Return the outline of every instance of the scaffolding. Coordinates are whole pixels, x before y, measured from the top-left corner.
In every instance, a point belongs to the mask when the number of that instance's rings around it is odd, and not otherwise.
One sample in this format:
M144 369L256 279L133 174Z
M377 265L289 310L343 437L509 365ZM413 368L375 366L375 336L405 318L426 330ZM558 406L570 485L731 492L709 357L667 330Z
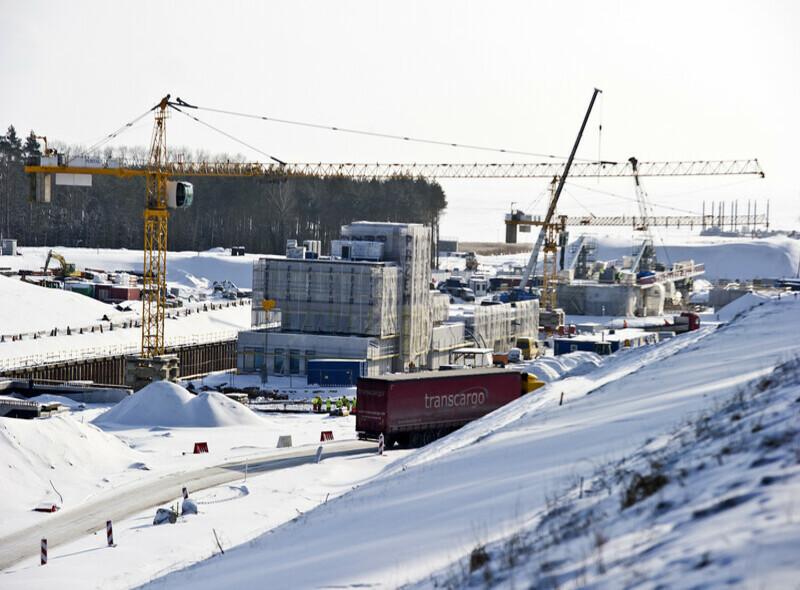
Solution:
M400 266L402 272L400 302L400 365L397 369L403 369L413 362L415 366L424 366L427 359L433 322L433 299L429 290L431 271L430 263L431 241L431 229L420 224L410 224L358 221L341 228L341 239L347 242L377 242L383 244L383 260L394 262Z
M509 304L504 304L476 307L473 315L466 318L467 327L478 346L490 348L498 352L505 352L514 345L516 338L521 336L530 337L538 335L539 317L539 300L528 300Z
M516 302L513 306L515 312L514 327L515 332L514 337L537 337L539 326L539 300L527 300Z
M447 322L449 318L450 310L449 295L435 291L430 291L431 305L431 320L434 326Z
M392 264L323 260L295 260L280 258L263 258L254 263L252 326L263 325L265 313L261 305L262 299L273 299L281 313L281 331L326 334L341 334L386 337L399 334L399 300L401 269Z

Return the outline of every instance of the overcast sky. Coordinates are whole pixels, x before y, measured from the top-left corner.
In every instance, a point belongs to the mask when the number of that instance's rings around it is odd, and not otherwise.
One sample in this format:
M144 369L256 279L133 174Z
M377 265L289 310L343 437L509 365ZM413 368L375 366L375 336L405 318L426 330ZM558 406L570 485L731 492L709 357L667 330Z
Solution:
M278 118L543 154L568 155L595 86L603 90L579 150L579 158L623 161L633 154L642 161L759 158L767 179L740 177L645 180L656 214L700 213L703 202L739 199L739 213L746 211L747 199L758 199L761 212L770 198L772 223L785 227L800 226L800 152L800 2L502 2L53 2L0 0L0 126L14 125L23 136L32 129L52 141L89 146L146 111L168 92L197 105ZM167 124L169 147L244 155L250 161L265 161L267 152L285 161L456 162L544 161L540 158L368 138L199 111L200 119L259 149L252 150L176 113ZM502 215L512 205L543 214L545 181L442 181L450 202L441 233L462 238L502 239ZM637 213L633 181L577 180L564 194L558 210L563 213L608 215ZM147 145L153 118L146 117L119 138L118 144Z

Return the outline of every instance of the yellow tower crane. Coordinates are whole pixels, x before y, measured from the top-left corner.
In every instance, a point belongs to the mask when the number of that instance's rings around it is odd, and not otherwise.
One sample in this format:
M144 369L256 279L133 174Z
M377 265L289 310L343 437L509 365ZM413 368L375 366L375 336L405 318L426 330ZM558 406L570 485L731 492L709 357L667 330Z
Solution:
M144 252L142 357L151 358L164 353L164 325L166 294L166 259L169 210L189 207L193 199L193 187L189 182L171 180L183 177L304 177L365 179L423 178L432 179L478 178L482 179L559 178L564 172L564 163L485 163L463 164L441 163L416 164L328 163L224 163L168 161L166 149L166 123L171 109L191 106L179 98L173 103L168 94L152 108L155 119L147 168L125 167L120 161L108 160L70 159L51 150L25 167L28 178L28 197L31 202L46 203L51 201L53 175L111 175L126 178L145 175L147 182L147 193L144 214ZM683 176L721 174L763 174L756 160L737 161L673 162L638 162L638 176ZM570 177L625 177L634 175L628 163L586 162L572 164Z

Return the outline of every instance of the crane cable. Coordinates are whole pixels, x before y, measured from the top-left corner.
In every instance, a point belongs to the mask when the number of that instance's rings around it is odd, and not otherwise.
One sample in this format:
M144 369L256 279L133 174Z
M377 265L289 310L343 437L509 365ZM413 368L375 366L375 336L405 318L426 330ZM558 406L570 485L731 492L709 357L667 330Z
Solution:
M87 157L93 152L120 135L125 131L131 128L143 118L152 112L152 108L148 110L110 134L83 152L83 156Z
M196 117L185 112L172 103L170 103L171 108L180 113L201 124L246 147L267 157L282 166L286 165L286 163L264 151L257 148L231 135ZM191 106L184 103L181 106L189 107Z
M490 147L413 137L404 135L397 135L371 131L367 131L328 125L310 123L233 111L192 105L188 104L178 99L182 106L223 114L235 116L309 128L347 133L366 136L443 146L518 155L556 159L568 159L564 156L528 152L524 151ZM583 161L595 161L590 159L579 159Z

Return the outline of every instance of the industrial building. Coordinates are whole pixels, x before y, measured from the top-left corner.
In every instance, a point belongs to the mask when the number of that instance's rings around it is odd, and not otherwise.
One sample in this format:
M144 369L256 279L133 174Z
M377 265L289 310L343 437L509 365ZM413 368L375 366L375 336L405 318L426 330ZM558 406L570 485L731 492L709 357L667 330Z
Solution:
M420 224L361 222L342 227L341 239L332 241L330 258L291 243L287 248L288 256L266 256L254 263L252 323L253 329L240 333L238 347L238 370L244 373L264 373L264 349L267 353L266 374L306 375L309 359L351 359L364 361L363 370L369 376L418 368L437 368L450 363L451 351L468 345L466 333L478 344L508 350L517 334L534 335L538 332L538 302L477 307L470 318L450 318L449 297L431 289L431 229ZM266 332L267 313L261 305L262 300L273 300L275 305L269 316L270 330Z

